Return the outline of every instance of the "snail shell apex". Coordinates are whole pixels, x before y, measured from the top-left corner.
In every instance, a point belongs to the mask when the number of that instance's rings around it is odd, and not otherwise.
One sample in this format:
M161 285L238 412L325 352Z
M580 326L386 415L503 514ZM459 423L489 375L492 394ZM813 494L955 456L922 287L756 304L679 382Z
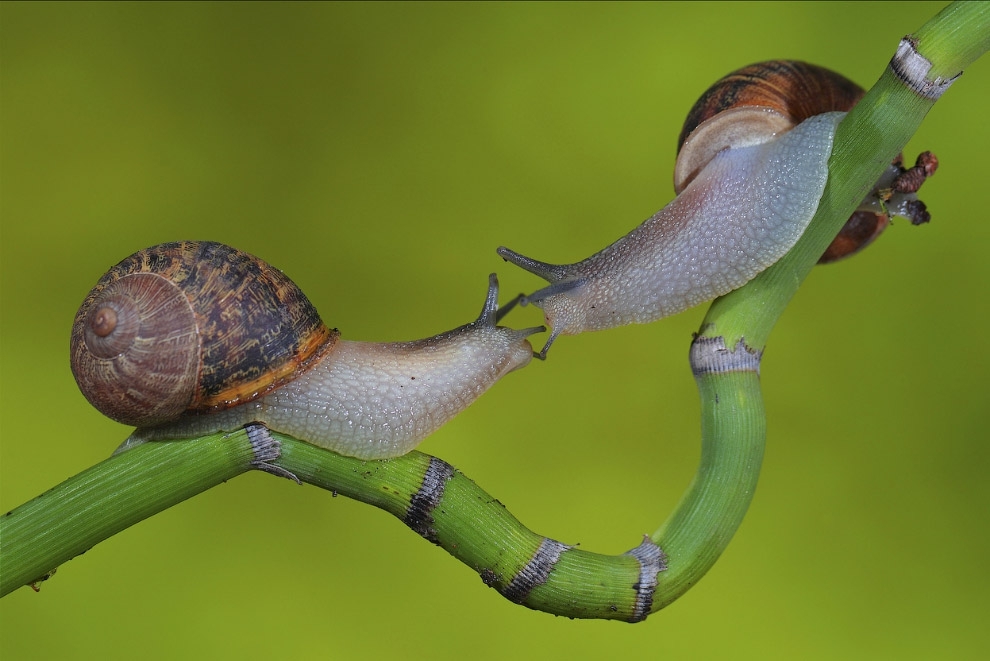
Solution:
M252 255L215 242L177 242L158 245L135 253L112 268L91 291L75 316L70 345L72 370L81 390L95 407L113 420L140 427L156 425L186 413L196 414L227 408L256 398L291 380L332 349L340 334L326 327L308 298L283 273Z

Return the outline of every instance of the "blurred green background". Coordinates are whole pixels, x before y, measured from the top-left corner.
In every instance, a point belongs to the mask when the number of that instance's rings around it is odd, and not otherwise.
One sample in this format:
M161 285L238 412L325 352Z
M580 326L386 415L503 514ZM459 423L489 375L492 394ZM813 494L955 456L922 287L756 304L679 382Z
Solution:
M78 303L104 270L140 247L175 239L218 239L259 255L293 276L331 324L352 340L406 340L434 334L476 317L490 270L499 271L506 295L539 286L535 278L505 265L493 252L501 243L544 260L574 262L612 241L670 200L675 139L689 106L710 83L731 69L763 58L799 58L829 66L867 86L880 75L901 37L925 23L943 4L17 4L0 6L2 268L0 506L5 512L107 456L129 431L92 410L74 386L67 359L69 327ZM942 168L923 191L934 221L918 229L901 222L861 257L813 272L772 336L762 369L769 419L768 452L759 491L739 534L711 573L684 598L641 625L571 621L512 606L464 567L383 512L260 473L243 476L121 533L64 566L38 595L24 588L0 601L0 655L4 658L447 658L624 657L644 653L671 658L975 658L986 651L990 496L986 417L990 352L980 331L990 312L986 166L990 62L974 65L934 109L906 153L935 150ZM694 474L699 450L698 403L685 356L703 306L663 322L560 340L548 361L514 374L420 447L458 466L539 533L606 554L626 551L665 520ZM537 310L522 310L507 320L517 327L539 323Z

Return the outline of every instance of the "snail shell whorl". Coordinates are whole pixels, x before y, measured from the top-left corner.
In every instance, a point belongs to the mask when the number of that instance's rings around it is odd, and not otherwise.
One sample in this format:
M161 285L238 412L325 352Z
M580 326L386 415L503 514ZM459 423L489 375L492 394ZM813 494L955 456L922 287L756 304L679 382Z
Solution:
M178 242L158 245L131 255L109 271L90 292L76 315L71 338L71 369L84 395L99 411L120 422L141 427L159 424L187 412L198 413L226 408L255 398L279 386L316 361L334 345L339 334L325 326L310 301L284 274L252 255L215 242Z
M813 116L830 111L848 112L866 93L859 85L829 69L799 61L775 60L750 65L729 74L711 86L697 101L688 114L678 140L678 156L674 178L675 193L680 193L717 152L726 147L760 142L779 132L785 131ZM853 254L870 244L889 225L889 216L869 206L855 211L820 259L819 263L833 262Z
M688 114L678 140L678 160L675 172L675 192L679 193L717 152L729 146L736 147L763 142L813 116L831 111L848 112L865 93L860 86L834 71L799 61L776 60L753 64L726 75L703 93ZM688 142L692 143L691 149L684 149Z

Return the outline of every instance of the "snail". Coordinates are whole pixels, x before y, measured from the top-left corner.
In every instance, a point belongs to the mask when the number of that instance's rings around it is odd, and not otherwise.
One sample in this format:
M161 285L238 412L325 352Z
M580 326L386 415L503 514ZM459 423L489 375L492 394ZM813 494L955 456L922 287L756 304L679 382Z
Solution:
M83 394L96 408L114 420L139 427L121 448L148 441L191 437L219 431L233 431L253 421L338 453L365 459L403 455L464 408L507 373L526 365L534 353L526 337L543 329L514 330L496 325L498 282L492 273L484 308L476 321L430 338L410 342L372 343L341 340L339 332L326 326L302 291L285 274L252 255L215 242L177 242L154 246L126 258L104 275L86 298L76 315L71 338L71 369Z
M706 91L690 111L679 138L674 177L676 199L637 227L601 251L578 263L557 265L531 259L504 247L497 248L499 256L548 281L550 285L519 299L521 304L533 303L543 309L552 333L538 357L543 358L558 336L658 320L737 289L781 258L797 241L814 216L828 176L827 165L837 124L864 94L862 88L835 72L802 62L774 61L751 65L726 76ZM895 161L822 260L834 261L863 248L885 228L890 212L907 215L915 222L925 222L927 213L914 194L920 184L918 167L930 174L934 167L925 170L920 159L911 176Z

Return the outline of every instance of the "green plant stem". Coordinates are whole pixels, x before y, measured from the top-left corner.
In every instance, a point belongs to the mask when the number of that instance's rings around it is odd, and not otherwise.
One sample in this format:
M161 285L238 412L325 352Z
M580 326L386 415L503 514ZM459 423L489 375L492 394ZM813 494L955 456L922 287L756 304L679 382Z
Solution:
M912 137L935 102L917 95L893 75L888 67L866 95L839 125L829 165L829 179L817 212L808 229L788 254L745 286L714 301L701 328L707 336L725 336L728 347L744 336L749 347L762 350L774 325L801 284L838 231L884 170ZM933 62L932 74L952 79L990 47L990 2L968 2L951 4L917 32L919 52Z
M507 591L512 581L527 565L546 538L526 528L497 500L464 475L435 457L415 452L391 460L365 461L344 457L277 433L272 434L282 443L282 456L275 463L304 482L379 507L395 516L479 574L485 583L511 598ZM633 619L635 593L629 588L637 579L639 564L629 555L609 556L571 548L563 552L553 568L553 580L537 585L522 598L512 599L531 608L569 617L617 619ZM449 468L449 476L442 479L436 502L426 510L426 525L411 519L411 506L414 498L428 481L423 478L432 465Z
M729 349L741 342L752 351L762 354L770 332L798 288L836 234L884 170L907 143L935 102L910 90L888 67L875 85L839 125L829 165L830 176L816 215L804 235L787 255L748 284L714 301L699 331L700 338L721 338ZM662 578L655 607L661 607L679 596L704 575L726 547L741 522L754 493L763 456L765 427L758 375L753 372L707 374L697 379L702 403L702 457L697 476L676 511L652 537L667 554L669 566ZM953 78L990 47L990 3L952 3L917 32L917 50L934 63L929 77Z
M975 61L990 49L990 2L954 2L948 5L914 34L918 42L919 49L933 64L930 77L953 78Z
M676 511L651 538L660 548L647 541L625 555L605 556L570 548L529 531L494 498L444 462L416 452L396 459L368 462L348 458L278 435L282 455L273 464L306 481L383 508L478 572L486 583L517 603L571 617L617 618L635 622L677 598L704 575L728 544L742 520L755 491L764 449L765 420L756 366L700 371L697 381L702 403L702 457L697 476ZM127 526L257 465L256 451L243 433L177 442L146 444L111 458L0 518L0 595L42 577L53 568ZM762 350L774 324L822 252L892 158L903 148L934 102L911 91L889 69L839 127L830 163L830 178L811 227L786 257L742 288L713 302L699 335L702 340L721 340L739 356ZM919 52L934 63L930 75L950 79L990 47L990 7L985 3L955 3L944 10L916 33Z
M103 540L138 522L250 469L255 456L245 434L239 432L230 436L216 435L181 442L149 443L108 459L69 479L54 488L0 517L0 597L21 586L44 579L49 572Z
M668 569L661 577L654 603L654 611L673 602L704 576L728 545L743 519L755 492L764 453L766 425L758 375L751 371L740 371L697 378L702 405L702 453L697 474L681 502L670 517L652 537L668 556Z

